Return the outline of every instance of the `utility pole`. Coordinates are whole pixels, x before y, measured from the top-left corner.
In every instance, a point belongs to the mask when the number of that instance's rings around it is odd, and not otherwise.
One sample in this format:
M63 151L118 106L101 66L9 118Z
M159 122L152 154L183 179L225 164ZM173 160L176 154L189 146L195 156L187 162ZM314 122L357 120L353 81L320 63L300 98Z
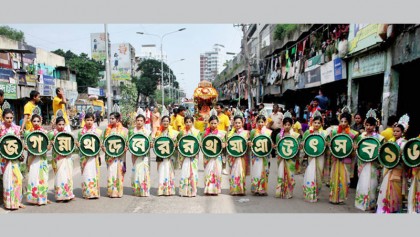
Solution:
M112 105L113 101L112 100L113 98L111 90L111 71L109 53L109 40L107 28L107 24L104 25L105 29L105 39L106 57L106 61L105 65L106 69L106 73L107 97L107 117L109 121L110 114L112 109Z
M242 28L243 35L242 44L245 66L246 74L246 88L248 95L248 108L250 112L254 106L251 93L251 86L250 69L249 56L247 44L247 34L246 29L247 31L247 25L245 24L241 24L239 25L234 25L237 26L241 26Z

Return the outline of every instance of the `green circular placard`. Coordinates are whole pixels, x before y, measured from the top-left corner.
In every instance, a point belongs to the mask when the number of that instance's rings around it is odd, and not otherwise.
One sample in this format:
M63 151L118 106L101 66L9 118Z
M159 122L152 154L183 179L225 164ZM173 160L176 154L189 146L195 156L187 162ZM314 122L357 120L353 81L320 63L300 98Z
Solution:
M412 139L411 139L405 144L402 155L403 160L406 165L410 167L416 167L420 165L420 139L418 138L414 138Z
M361 161L365 162L369 162L373 161L378 157L379 153L380 144L379 140L373 137L368 137L361 139L358 143L358 147L356 150L357 155Z
M1 156L9 160L12 160L20 158L23 152L23 144L20 138L16 136L13 134L5 134L0 140L0 152Z
M349 135L345 134L336 134L331 140L330 150L332 155L338 159L342 159L347 157L352 153L353 149L353 141L351 137Z
M395 167L399 163L400 159L400 149L398 145L394 142L387 142L380 147L378 159L381 164L386 168L391 169Z
M235 157L241 157L246 154L247 150L247 143L246 139L239 135L234 135L228 139L227 142L227 151L230 156Z
M223 149L222 144L223 142L221 138L215 135L209 135L202 139L202 151L204 155L210 158L218 157L222 152Z
M277 144L277 154L282 158L287 160L290 159L294 158L297 154L299 150L299 144L297 139L291 136L283 136L285 137L281 138Z
M265 157L271 154L272 148L272 142L270 137L262 134L255 137L254 138L252 141L252 145L251 149L254 155L258 157Z
M111 134L113 135L109 135L104 141L105 151L108 156L113 157L118 157L124 154L126 143L125 139L121 136L117 134Z
M36 156L44 155L48 151L49 139L47 135L43 132L39 131L33 131L26 137L25 142L27 144L28 150L30 153Z
M181 138L180 139L178 143L178 150L181 155L185 157L194 157L198 154L200 150L199 141L197 138L192 135L186 135Z
M153 149L156 155L161 158L168 158L172 156L172 155L175 151L175 145L173 141L170 137L164 136L158 138L154 141L154 145Z
M326 144L325 140L323 136L319 134L310 134L305 138L303 147L305 154L306 154L311 157L317 157L323 154L326 148Z
M150 149L150 141L148 137L141 133L136 133L131 136L128 141L128 147L131 153L134 155L139 157L147 155Z
M101 144L100 139L96 134L92 133L86 133L80 137L79 142L80 146L79 149L82 154L89 157L96 156L100 151L100 146Z
M75 141L74 137L70 134L66 132L59 132L55 137L53 145L53 148L56 153L62 156L67 156L73 153L73 152L75 148Z

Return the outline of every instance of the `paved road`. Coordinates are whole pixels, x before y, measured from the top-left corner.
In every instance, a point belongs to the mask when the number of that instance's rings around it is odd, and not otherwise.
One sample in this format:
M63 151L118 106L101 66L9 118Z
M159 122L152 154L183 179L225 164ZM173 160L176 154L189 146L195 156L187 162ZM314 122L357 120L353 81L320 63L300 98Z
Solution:
M320 199L317 203L308 203L303 200L302 186L303 174L296 176L296 184L293 199L279 199L274 197L275 193L276 177L276 161L272 158L269 179L269 196L252 196L249 190L250 186L250 177L247 177L246 183L248 190L246 196L239 197L229 196L229 181L227 175L223 175L222 182L222 194L218 196L203 196L203 191L204 181L203 174L204 170L201 155L199 161L199 175L198 196L192 198L176 196L166 197L156 197L158 180L157 179L157 168L154 156L152 154L151 165L151 197L133 197L130 184L131 166L131 158L127 156L127 171L124 182L124 196L121 198L115 198L111 199L106 196L106 166L102 155L101 178L100 182L101 188L101 198L90 200L83 199L81 193L81 177L78 154L74 156L74 192L76 196L75 200L67 203L56 203L54 198L53 189L54 174L50 171L49 189L49 198L53 203L45 206L33 206L24 202L28 206L24 209L16 211L7 211L0 207L0 214L33 213L364 213L354 207L354 203L355 189L350 189L349 198L344 205L333 205L328 202L329 189L325 186L322 187ZM180 174L180 170L176 170L175 173L176 182L179 181ZM100 127L105 128L105 122Z

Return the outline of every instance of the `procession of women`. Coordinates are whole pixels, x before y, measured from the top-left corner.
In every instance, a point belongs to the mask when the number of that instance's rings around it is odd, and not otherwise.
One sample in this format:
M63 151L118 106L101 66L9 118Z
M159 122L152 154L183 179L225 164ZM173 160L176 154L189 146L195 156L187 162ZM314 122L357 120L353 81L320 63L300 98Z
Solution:
M157 196L169 196L194 197L198 195L199 181L198 177L199 161L202 156L204 175L204 195L218 196L222 189L223 171L228 172L229 194L233 196L253 195L267 197L269 190L268 182L269 178L270 157L274 154L276 161L276 186L272 187L276 198L289 199L300 194L306 202L315 203L319 200L321 191L328 193L328 201L332 204L345 204L349 196L350 180L357 168L358 179L354 206L360 210L379 213L402 213L407 202L407 213L420 213L420 142L419 138L405 139L410 120L406 113L389 127L393 136L385 138L378 131L379 121L374 110L369 110L363 123L363 130L353 130L353 116L349 108L344 107L337 116L338 124L323 129L324 119L319 110L315 109L310 116L309 128L303 133L296 128L295 116L286 111L281 117L269 116L264 108L253 119L254 129L245 129L245 116L238 108L229 117L222 112L224 106L218 102L204 117L204 129L196 128L197 117L192 115L189 110L181 106L170 113L166 108L162 109L158 127L152 130L146 121L150 118L142 109L138 110L132 128L123 127L119 106L115 104L110 114L107 127L102 131L95 124L95 115L93 107L87 109L83 126L75 138L66 128L67 122L61 105L66 103L62 94L57 100L57 108L53 120L54 126L50 132L42 127L41 109L35 104L39 95L33 90L29 104L25 109L25 130L14 124L14 113L6 101L2 107L2 124L0 128L0 150L4 208L10 210L25 208L23 200L32 205L47 205L52 202L48 199L49 181L54 180L53 190L56 202L69 202L75 198L74 187L80 185L83 199L100 199L100 181L101 151L105 156L104 163L107 169L107 197L120 199L124 194L124 178L129 174L133 196L149 197L151 193L151 175L158 178ZM295 179L302 154L307 158L308 164L304 172L302 188L295 188ZM79 154L82 180L81 184L73 182L73 154ZM52 162L53 178L49 173L49 166L47 153L52 150ZM271 126L279 122L279 132L273 137ZM157 170L151 170L151 156L156 156ZM22 175L21 164L27 164L27 173ZM127 162L132 162L132 169L127 171ZM176 177L175 172L178 168L180 176ZM245 182L250 175L250 184ZM25 174L28 179L23 183ZM58 89L57 94L63 93Z

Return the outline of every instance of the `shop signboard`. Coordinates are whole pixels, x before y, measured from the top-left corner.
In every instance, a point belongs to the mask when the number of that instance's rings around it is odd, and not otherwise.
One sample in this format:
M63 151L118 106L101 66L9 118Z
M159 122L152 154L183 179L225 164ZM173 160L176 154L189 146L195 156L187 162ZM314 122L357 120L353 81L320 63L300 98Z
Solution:
M321 84L325 84L347 78L346 77L346 67L345 62L341 60L343 59L337 58L321 66Z
M378 74L383 73L385 69L385 53L383 52L377 52L372 54L371 54L361 57L356 57L351 60L350 65L350 69L352 77L353 78L363 77Z
M0 89L3 90L4 94L4 98L7 99L17 99L17 86L16 84L12 84L8 83L0 82Z
M385 24L350 24L348 42L349 40L349 53L351 54L376 44L376 43L384 41L381 38L378 33L383 29L384 25Z
M8 69L6 69L0 68L0 82L4 82L8 83L10 82L9 78L13 78L14 76L14 72L12 70Z
M321 84L321 70L320 66L318 66L312 70L308 71L304 73L305 75L306 80L305 83L305 88L309 88L313 87L318 86Z

